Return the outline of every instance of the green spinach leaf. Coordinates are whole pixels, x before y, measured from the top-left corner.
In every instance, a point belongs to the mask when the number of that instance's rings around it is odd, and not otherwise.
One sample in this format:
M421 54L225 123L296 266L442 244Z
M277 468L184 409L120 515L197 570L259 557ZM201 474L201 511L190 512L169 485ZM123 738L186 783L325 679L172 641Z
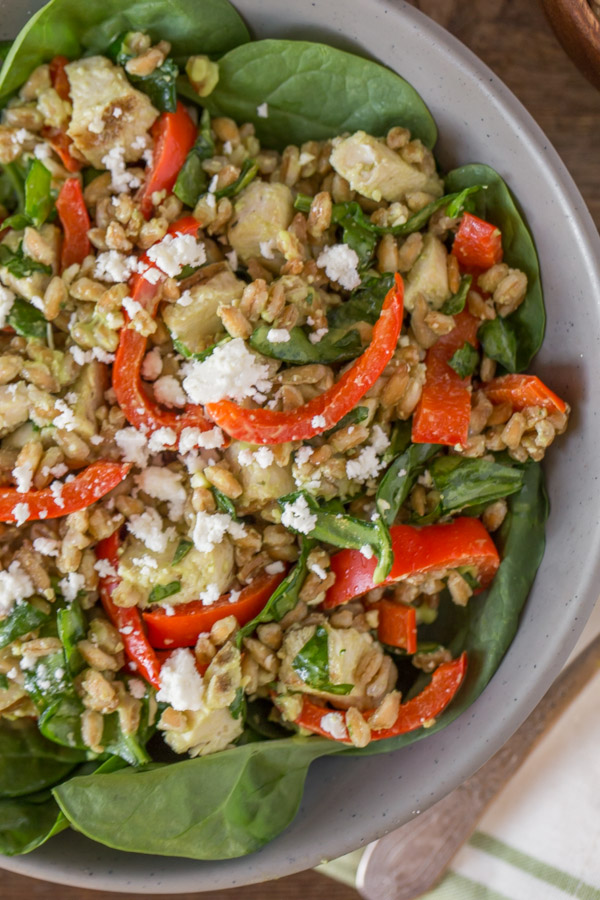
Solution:
M330 364L356 358L362 352L363 346L359 334L356 330L332 329L316 343L312 343L302 327L291 328L289 342L273 342L269 340L270 326L261 325L251 335L249 341L252 347L263 355L297 365L312 363Z
M77 598L69 604L58 610L56 616L58 635L63 645L64 653L68 669L72 677L78 674L86 665L77 647L77 643L86 638L87 628L87 621L79 600Z
M179 593L181 589L181 585L180 581L175 580L166 584L160 584L154 585L150 592L148 599L148 603L156 603L175 594Z
M47 274L52 274L52 270L50 266L41 263L23 254L22 241L17 250L13 251L5 244L0 244L0 266L5 266L9 272L17 278L27 277L37 271Z
M522 488L524 475L522 468L505 466L485 459L471 459L454 456L440 456L428 467L436 489L440 494L441 513L455 512L479 504L488 504L517 492Z
M394 523L400 509L406 500L419 475L424 471L427 462L438 453L441 445L427 444L411 444L408 448L399 456L392 463L381 480L376 495L376 506L384 523L389 527Z
M479 361L479 353L472 344L467 341L460 347L456 350L448 364L461 378L465 378L471 375L476 371Z
M517 334L508 319L497 317L484 323L478 328L477 336L486 355L497 362L510 372L516 372L518 365L518 343Z
M18 213L6 219L2 225L18 230L24 229L28 224L38 228L48 219L54 207L54 200L51 188L51 173L40 160L34 159L30 162L24 185L24 213Z
M39 608L34 603L25 600L20 603L16 604L10 614L0 621L0 648L6 647L17 638L30 632L34 631L49 620L50 616Z
M219 62L219 81L215 89L204 102L213 114L226 115L240 122L252 122L263 145L282 149L290 143L300 144L308 140L320 140L361 129L373 134L384 134L390 127L400 124L410 129L413 137L419 138L429 147L433 147L437 136L435 124L426 106L415 90L403 79L382 65L319 43L270 39L249 43L227 53ZM256 110L267 103L268 117L261 117Z
M171 565L174 566L181 562L193 547L193 542L189 540L185 539L181 539L175 551Z
M217 508L220 512L225 513L231 517L235 521L237 521L237 511L234 502L228 497L214 486L212 485L211 490L215 500Z
M0 853L9 856L27 853L42 845L48 839L68 827L69 823L60 810L55 800L48 791L27 797L0 800Z
M19 297L16 297L10 312L7 318L7 323L14 328L15 332L19 335L30 338L37 338L41 340L45 339L47 335L47 321L42 312L31 304Z
M472 279L472 275L463 275L460 284L458 291L447 300L446 300L441 309L442 312L447 315L456 315L464 310L467 296L471 287Z
M80 761L82 754L67 748L60 747L44 738L39 731L35 722L29 719L19 719L11 722L3 718L0 722L0 798L13 798L35 793L56 784L69 774Z
M358 289L352 293L351 297L340 305L330 310L328 314L328 326L333 329L347 327L360 321L364 321L370 324L375 324L379 318L385 297L394 284L394 275L389 272L379 277L373 277L366 279Z
M215 191L214 195L216 200L223 199L221 198L235 196L251 183L258 173L258 166L254 160L250 159L246 159L243 164L239 175L234 182L220 189Z
M331 682L329 675L328 635L324 626L319 625L316 629L314 634L303 646L292 662L292 667L304 683L315 689L338 695L345 695L350 693L354 686L350 684L335 684Z
M177 177L173 191L178 198L190 208L194 208L199 198L208 189L208 175L202 167L202 162L212 157L215 152L214 142L211 135L210 120L210 115L207 109L203 109L200 123L200 130L194 146L190 150L182 167Z
M369 416L369 409L365 406L357 406L344 415L331 429L323 433L323 437L327 439L340 430L353 425L358 424L366 420Z

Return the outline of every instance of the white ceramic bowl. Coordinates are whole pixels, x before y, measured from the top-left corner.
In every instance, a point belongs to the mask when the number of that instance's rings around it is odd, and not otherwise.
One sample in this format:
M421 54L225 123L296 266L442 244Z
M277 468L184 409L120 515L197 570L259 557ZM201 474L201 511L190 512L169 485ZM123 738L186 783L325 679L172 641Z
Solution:
M423 96L439 125L438 152L445 169L467 162L487 162L503 175L519 198L533 232L539 253L548 315L547 338L533 368L575 407L570 430L553 448L546 469L552 509L547 532L547 550L515 640L488 688L474 705L445 730L395 753L365 758L318 760L311 768L301 809L290 828L257 854L229 862L200 862L120 853L91 842L73 832L65 832L28 856L1 860L6 869L64 884L125 892L169 894L215 890L284 876L340 855L388 832L438 800L480 767L516 729L544 694L571 650L597 598L600 570L600 514L596 491L600 424L596 414L600 376L600 281L598 273L600 241L581 196L552 146L519 102L485 65L448 33L406 4L369 0L235 0L257 37L289 37L321 40L377 58L407 78ZM2 36L13 36L31 11L21 0L0 0Z

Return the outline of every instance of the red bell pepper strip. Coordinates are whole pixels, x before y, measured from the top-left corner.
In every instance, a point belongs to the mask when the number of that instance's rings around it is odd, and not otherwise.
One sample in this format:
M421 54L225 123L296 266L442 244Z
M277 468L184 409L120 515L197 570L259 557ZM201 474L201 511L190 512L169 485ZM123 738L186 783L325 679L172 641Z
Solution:
M142 384L141 369L146 349L147 339L134 329L123 327L120 332L119 344L112 370L113 384L118 403L130 424L150 435L161 428L170 428L178 436L185 427L197 427L204 431L209 430L214 426L207 419L201 406L189 404L182 413L163 409L148 396ZM131 296L153 317L156 313L160 299L160 282L152 284L139 274L135 274L131 280ZM197 220L190 216L182 219L170 226L168 234L176 233L197 235L200 225ZM150 268L157 268L144 253L140 260Z
M375 741L397 736L416 730L437 717L449 704L455 696L464 680L467 666L467 656L464 652L460 657L453 661L441 664L434 672L430 683L416 697L401 704L396 722L390 728L372 731L371 740ZM300 713L294 723L304 729L332 740L332 734L324 728L321 723L325 715L335 713L342 717L345 733L343 737L334 739L344 743L351 743L346 722L346 711L339 711L317 705L306 695ZM374 714L372 709L363 714L367 720Z
M163 112L153 126L151 132L155 142L152 167L139 196L142 213L147 220L153 211L152 194L164 190L171 192L184 161L197 138L197 128L182 103L178 100L176 112Z
M498 551L482 523L474 517L460 517L447 524L432 524L421 528L407 525L392 526L390 530L394 560L389 576L377 586L373 578L376 563L374 558L367 559L359 550L342 549L331 557L331 571L335 573L337 579L327 592L323 605L324 609L330 609L366 593L372 589L394 583L412 575L450 568L473 566L477 569L477 576L482 588L490 583L499 565Z
M85 258L91 251L91 245L87 233L91 226L90 220L84 199L80 181L76 178L69 178L64 182L57 199L56 206L64 234L61 255L61 265L63 270L75 263L82 263Z
M120 464L108 461L98 461L87 466L71 482L64 482L60 495L53 494L51 487L21 493L12 487L0 487L0 522L14 522L21 518L14 513L15 506L26 504L28 511L26 521L57 518L85 509L108 493L125 479L131 467L131 464Z
M417 644L416 610L413 606L384 599L372 605L369 609L376 609L379 614L378 629L377 629L379 641L390 646L404 649L409 654L416 654Z
M566 409L566 403L552 391L536 376L524 374L509 374L494 379L483 386L484 391L487 396L494 404L509 403L513 409L519 411L531 406L543 407L552 412L564 413Z
M455 238L451 252L463 266L487 269L502 260L502 236L498 227L479 218L465 211Z
M126 655L144 678L156 688L160 689L160 674L161 664L145 634L140 612L137 607L122 607L115 604L112 596L120 581L118 577L110 576L100 579L100 595L102 604L107 616L120 633ZM117 570L119 559L120 536L118 530L109 537L99 542L96 547L96 555L98 559L106 560Z
M60 55L53 58L49 65L51 83L61 99L66 100L70 100L70 83L64 67L69 64L69 58Z
M456 351L467 341L477 348L477 330L481 322L466 310L455 317L456 325L454 329L442 337L426 352L426 378L422 393L414 414L411 435L413 443L433 443L451 446L467 444L471 407L470 377L462 378L449 366L449 362Z
M246 409L228 400L207 404L206 411L230 436L242 441L258 444L278 444L291 441L308 439L329 429L353 408L378 379L395 351L402 327L404 286L400 274L395 275L395 284L388 293L383 304L380 316L373 329L371 344L333 386L304 405L289 412L278 411L262 408L252 410Z
M82 167L82 163L73 157L70 151L72 140L65 132L58 129L45 126L41 131L42 137L46 139L50 144L55 153L59 156L63 165L69 172L74 173L78 172Z
M162 606L142 613L146 625L150 644L158 650L194 646L200 634L208 632L214 623L227 616L234 615L240 626L244 625L260 613L271 595L283 579L284 573L272 575L263 573L242 590L237 600L230 602L230 594L223 594L216 603L206 606L200 600L173 606L173 615L168 615Z

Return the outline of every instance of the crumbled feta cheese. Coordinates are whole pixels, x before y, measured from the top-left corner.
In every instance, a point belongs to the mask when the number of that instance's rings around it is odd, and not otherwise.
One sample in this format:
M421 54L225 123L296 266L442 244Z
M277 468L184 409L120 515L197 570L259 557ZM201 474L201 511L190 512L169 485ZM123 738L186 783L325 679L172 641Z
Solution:
M282 328L271 328L267 334L267 340L273 343L286 343L290 341L290 333L288 329Z
M63 483L55 479L50 485L50 490L53 498L56 504L60 509L64 508L65 502L62 496L63 487L64 487Z
M18 503L13 507L12 512L15 518L15 523L19 526L23 524L29 519L30 513L30 509L27 503Z
M117 119L121 117L123 113L123 111L120 107L116 106L114 106L112 112L112 116Z
M221 594L218 584L213 583L208 585L205 590L199 592L199 597L204 605L211 605L217 601Z
M369 544L365 544L360 547L360 553L367 559L371 559L374 554L373 548Z
M311 424L313 428L318 429L324 429L327 423L325 417L321 415L315 415L311 420Z
M77 425L77 420L72 410L63 399L58 398L55 402L55 408L59 411L59 415L55 416L53 423L56 428L63 429L67 431L74 431Z
M315 155L309 152L303 151L299 157L298 163L302 167L315 160Z
M192 535L192 539L196 548L200 552L211 552L216 545L220 543L226 534L230 534L235 539L240 539L246 535L246 530L244 526L236 522L227 513L217 513L197 512L196 519Z
M326 571L318 564L313 562L309 564L309 570L315 574L316 574L318 578L322 581L327 577Z
M162 276L160 270L154 267L145 267L143 263L139 263L137 270L149 284L155 285L161 280Z
M198 241L193 235L176 233L175 235L168 234L159 242L150 247L147 252L148 258L168 276L175 277L180 274L185 266L197 267L206 262L206 253L204 244Z
M6 324L7 318L12 308L16 295L10 290L2 285L0 285L0 328L3 328Z
M254 459L261 469L265 469L274 464L275 458L272 450L266 446L260 446L254 453Z
M206 432L196 427L190 427L184 428L181 432L179 440L179 453L185 454L197 448L206 449L216 449L222 447L224 443L224 438L222 430L216 426Z
M346 462L346 473L349 479L364 483L371 479L376 477L385 465L379 457L388 448L390 443L388 437L379 425L374 425L371 434L371 442L368 446L363 448L358 456Z
M141 699L145 696L146 692L146 686L142 680L137 678L131 678L128 682L128 689L130 694L136 699Z
M134 189L140 187L140 180L126 168L124 157L125 151L124 147L114 146L109 151L102 159L102 163L111 175L111 189L117 194L129 192L130 189Z
M190 649L179 648L174 651L162 665L160 673L160 688L156 696L157 701L166 703L179 711L196 711L202 708L204 697L204 683L196 667L195 656Z
M138 263L137 257L133 255L128 256L116 250L111 250L100 253L96 258L94 272L94 277L99 280L107 282L118 283L126 282L135 271Z
M148 448L151 453L156 453L168 448L173 448L177 441L177 435L173 429L167 427L163 427L153 432L148 441Z
M133 321L137 315L144 312L144 310L140 303L129 296L123 297L122 306L123 308L131 320Z
M328 333L329 329L325 327L317 330L309 334L309 339L312 344L316 344L320 342L324 336Z
M359 258L356 252L346 244L338 244L325 248L317 258L317 267L324 268L329 279L338 283L343 288L349 291L353 290L359 286L361 282L357 269L359 262Z
M72 571L57 583L66 601L71 602L75 600L79 592L85 588L85 579L84 575Z
M168 528L163 532L163 522L159 513L154 509L146 509L143 513L130 516L127 525L130 532L138 539L147 546L149 550L160 553L166 549L169 539L174 538L175 532L173 528Z
M181 483L182 475L167 468L155 466L150 466L135 477L136 483L142 491L155 499L169 502L169 516L172 521L177 521L181 518L186 497L186 493Z
M223 153L227 155L231 154L233 148L232 147L232 143L229 139L223 143Z
M228 600L228 602L233 603L237 602L241 594L241 590L232 590L229 595Z
M27 462L19 466L15 466L12 472L13 477L16 483L16 489L18 493L26 493L31 489L33 478L33 465Z
M269 367L258 360L247 348L243 339L236 338L216 348L210 356L202 361L192 360L185 364L183 387L192 402L202 404L218 401L227 397L238 400L253 396L259 391L268 391L271 385L267 379L269 372Z
M270 575L279 574L286 570L283 561L277 560L265 566L265 572Z
M91 352L93 359L106 364L112 364L115 358L115 354L105 351L99 347L94 347Z
M70 347L69 351L77 365L82 366L92 361L93 357L91 351L85 351L80 347L75 344Z
M320 723L321 728L337 740L342 740L347 739L347 731L344 718L342 714L338 712L331 712L333 713L328 713L321 718Z
M94 565L94 569L98 572L98 574L101 579L110 578L115 578L119 575L116 569L107 559L98 559Z
M60 547L60 542L55 539L39 537L33 541L33 550L45 556L56 557L59 555Z
M52 158L52 149L50 145L45 142L37 144L34 148L33 153L34 157L42 161Z
M270 260L274 259L274 249L276 249L276 239L271 238L266 241L259 241L259 247L261 256L265 259Z
M216 192L218 183L218 174L215 174L211 179L211 180L208 187L208 192L209 194L213 194Z
M294 456L294 460L296 464L300 466L306 464L315 451L311 446L307 445L302 445L296 452Z
M0 615L7 616L12 610L15 603L23 600L35 593L35 588L29 576L21 566L20 562L16 560L9 565L7 570L0 571Z
M172 375L167 375L159 378L154 384L154 394L157 401L170 408L175 407L181 408L185 407L187 400L184 392L178 380Z
M185 290L180 296L178 300L176 301L177 305L184 307L190 306L194 302L194 298L190 290Z
M268 108L268 104L265 102L256 107L256 111L258 118L268 118L269 113Z
M133 427L127 427L116 432L114 438L122 454L125 461L132 463L142 468L147 464L149 452L148 445L148 439L144 434Z
M142 376L145 380L154 381L160 376L163 366L162 360L159 348L155 347L146 354L142 363L141 372Z
M317 522L317 515L311 512L305 497L301 495L292 503L287 503L284 508L281 519L281 523L286 527L307 535L312 532Z

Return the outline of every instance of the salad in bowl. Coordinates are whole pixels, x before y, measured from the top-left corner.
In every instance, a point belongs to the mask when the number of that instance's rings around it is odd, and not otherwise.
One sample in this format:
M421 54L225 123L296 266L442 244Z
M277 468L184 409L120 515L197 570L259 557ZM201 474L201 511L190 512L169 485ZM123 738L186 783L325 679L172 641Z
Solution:
M257 849L286 827L296 812L309 763L322 754L387 752L444 727L481 693L507 650L543 552L547 508L540 462L568 421L569 406L527 369L544 336L544 310L535 245L500 175L480 163L441 173L433 152L437 129L424 103L406 81L380 65L322 44L287 40L252 41L229 3L185 3L144 20L136 4L98 7L75 16L67 0L51 0L7 48L1 76L0 368L0 851L25 853L68 826L117 849L204 859L234 858ZM53 22L65 24L57 42Z

